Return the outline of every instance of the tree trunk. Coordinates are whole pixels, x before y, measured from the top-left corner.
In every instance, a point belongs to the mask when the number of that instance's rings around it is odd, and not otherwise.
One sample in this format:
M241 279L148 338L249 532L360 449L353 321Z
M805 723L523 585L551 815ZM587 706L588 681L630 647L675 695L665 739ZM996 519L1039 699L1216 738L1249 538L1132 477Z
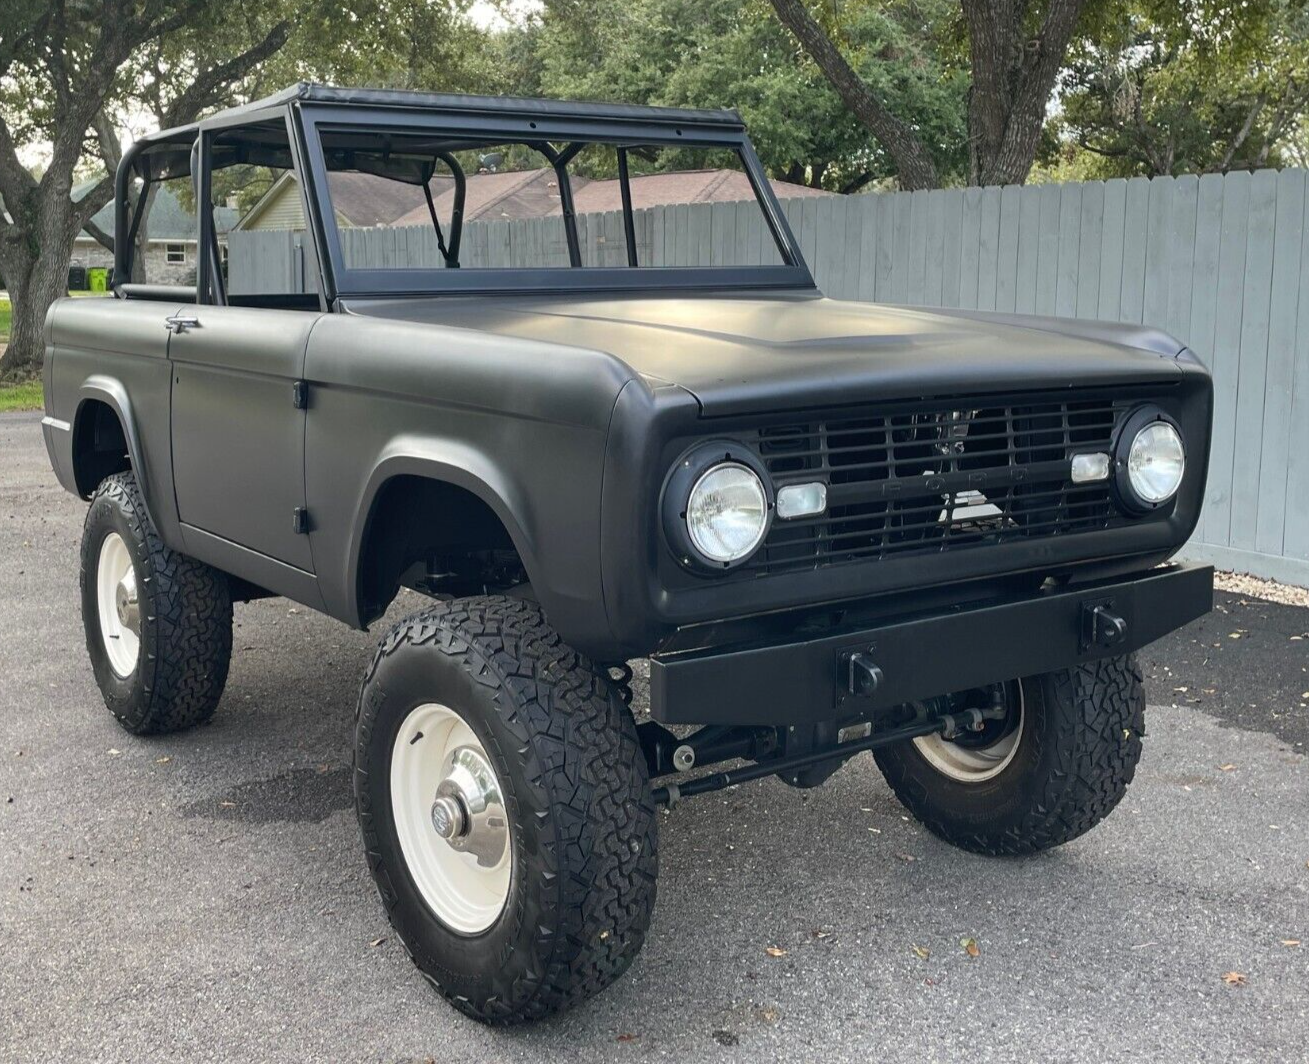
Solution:
M7 261L14 256L5 256L5 261L0 264L10 296L12 317L8 346L0 357L0 380L24 380L39 372L44 356L44 321L49 308L55 300L66 294L66 264L70 254L52 250L26 263Z

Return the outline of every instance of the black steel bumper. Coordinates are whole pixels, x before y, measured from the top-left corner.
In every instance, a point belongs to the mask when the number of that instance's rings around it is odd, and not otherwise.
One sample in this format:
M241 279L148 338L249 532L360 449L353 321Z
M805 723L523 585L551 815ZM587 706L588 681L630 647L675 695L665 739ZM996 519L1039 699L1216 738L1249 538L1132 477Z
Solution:
M780 725L861 716L894 705L1058 669L1072 664L1135 651L1212 609L1213 567L1175 564L1122 580L1044 590L1034 595L934 612L890 617L876 624L833 628L816 635L727 648L700 649L657 655L651 659L651 708L654 719L667 723Z

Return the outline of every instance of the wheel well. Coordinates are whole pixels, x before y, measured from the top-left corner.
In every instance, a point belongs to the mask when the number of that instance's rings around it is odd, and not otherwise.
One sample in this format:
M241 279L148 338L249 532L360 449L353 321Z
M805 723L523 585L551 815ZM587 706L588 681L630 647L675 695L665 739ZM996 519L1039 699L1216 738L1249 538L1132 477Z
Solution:
M421 476L403 475L387 480L375 497L366 523L358 568L358 599L361 622L367 624L385 611L402 585L427 593L459 595L509 589L527 582L527 576L509 532L495 511L473 492L453 484Z
M72 434L72 452L75 483L80 496L88 497L107 476L131 469L129 450L124 430L118 415L110 405L100 400L86 400L78 410Z

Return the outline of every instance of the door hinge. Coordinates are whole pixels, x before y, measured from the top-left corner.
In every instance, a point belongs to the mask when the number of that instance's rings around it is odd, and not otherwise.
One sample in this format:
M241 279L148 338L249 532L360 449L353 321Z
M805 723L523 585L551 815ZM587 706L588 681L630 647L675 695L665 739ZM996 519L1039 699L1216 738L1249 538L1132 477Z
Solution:
M305 534L310 531L309 518L307 509L303 507L295 507L293 510L293 532L296 534Z
M292 388L293 392L293 409L306 409L308 405L308 385L306 381L302 380L296 380L293 384Z

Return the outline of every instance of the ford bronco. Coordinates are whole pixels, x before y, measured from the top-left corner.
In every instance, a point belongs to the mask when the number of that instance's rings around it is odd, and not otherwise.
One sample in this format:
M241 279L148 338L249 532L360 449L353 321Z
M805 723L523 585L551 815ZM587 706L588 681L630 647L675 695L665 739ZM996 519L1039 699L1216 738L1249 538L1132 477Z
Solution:
M116 262L111 297L57 302L47 321L44 438L60 483L89 502L81 554L81 602L91 666L110 711L131 734L159 734L203 723L216 711L228 672L234 603L279 594L362 630L382 617L402 587L432 600L384 634L358 695L353 781L364 850L388 917L423 975L459 1010L491 1024L536 1019L599 992L629 967L646 937L656 892L658 807L767 776L807 789L869 751L900 802L938 837L976 854L1025 855L1075 839L1114 809L1133 776L1145 727L1142 678L1132 652L1211 608L1212 570L1168 562L1196 526L1208 458L1212 397L1210 375L1181 343L1143 326L835 302L818 292L785 213L735 113L302 86L133 143L117 171ZM177 180L198 221L192 274L151 284L136 257L151 191ZM633 718L631 661L649 659L649 719Z

